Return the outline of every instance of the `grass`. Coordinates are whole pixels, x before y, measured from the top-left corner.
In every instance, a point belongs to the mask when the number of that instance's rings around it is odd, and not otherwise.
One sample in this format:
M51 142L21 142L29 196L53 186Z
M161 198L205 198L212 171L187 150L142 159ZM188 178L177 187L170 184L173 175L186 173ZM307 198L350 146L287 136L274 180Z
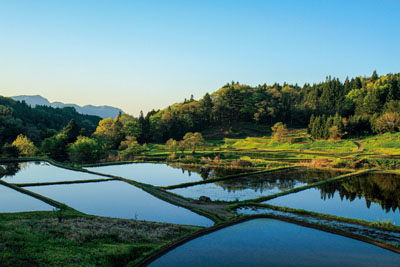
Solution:
M124 266L128 264L135 265L145 257L153 253L168 243L184 236L192 234L202 229L201 227L187 226L132 220L95 217L87 217L67 216L60 224L53 212L28 212L30 213L7 214L0 214L0 266L40 266L44 265L55 266Z
M311 139L307 139L303 142L294 143L290 143L286 141L279 142L270 138L261 138L247 137L247 138L238 140L230 139L226 139L226 147L230 147L238 149L253 149L266 150L270 149L277 150L296 150L300 152L317 152L332 153L336 154L341 153L350 153L356 150L357 147L352 141L346 140L335 141L321 140L312 141Z
M366 138L362 140L361 139L361 143L364 147L366 151L383 154L400 155L400 131L399 133L395 133L391 135L390 133L386 133L382 135L379 135Z

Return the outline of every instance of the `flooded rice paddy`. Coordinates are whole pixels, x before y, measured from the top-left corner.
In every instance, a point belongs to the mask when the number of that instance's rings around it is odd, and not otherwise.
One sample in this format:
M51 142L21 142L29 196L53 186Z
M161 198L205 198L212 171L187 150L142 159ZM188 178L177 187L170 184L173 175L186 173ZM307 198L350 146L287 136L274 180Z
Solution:
M197 199L201 196L208 196L211 200L230 201L253 199L278 193L302 186L319 181L324 180L343 174L343 172L318 170L312 169L301 168L299 169L286 170L247 176L226 180L187 187L174 189L168 191L189 198Z
M54 182L67 181L82 180L103 179L107 177L105 177L82 172L69 170L62 168L57 167L50 164L46 162L40 161L36 161L34 162L28 162L14 163L2 164L2 167L6 170L7 174L0 178L2 180L8 183L14 183L18 184L27 183L41 183Z
M178 165L173 165L149 163L133 163L129 164L113 165L85 168L91 171L103 173L122 177L143 183L159 186L169 186L184 183L201 181L206 179L219 177L244 172L244 170L226 169L220 168L216 169L212 169L204 167L182 167Z
M214 223L207 218L199 215L186 209L170 204L155 197L132 185L119 181L109 181L105 182L78 184L53 185L25 187L25 189L29 190L55 200L87 214L101 216L120 218L133 219L193 225L204 226L210 226Z
M271 219L255 219L222 229L190 241L155 260L150 266L396 266L400 259L399 255L375 246L362 242L341 236L289 223Z
M389 221L398 225L400 224L400 213L399 209L400 199L400 175L375 173L371 173L362 176L354 177L337 182L329 183L324 185L276 198L265 202L267 204L278 206L282 206L299 209L345 217L360 219L374 222L378 221Z
M40 200L25 194L19 192L13 189L6 186L0 184L0 213L16 212L37 211L50 211L56 208Z

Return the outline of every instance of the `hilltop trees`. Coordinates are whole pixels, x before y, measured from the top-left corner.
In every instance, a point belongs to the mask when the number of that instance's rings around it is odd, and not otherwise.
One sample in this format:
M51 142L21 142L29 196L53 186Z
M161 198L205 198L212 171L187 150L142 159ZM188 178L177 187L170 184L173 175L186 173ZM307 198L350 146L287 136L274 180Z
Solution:
M170 139L169 144L172 153L179 150L183 153L189 146L194 154L198 146L204 141L200 132L212 133L213 128L222 133L229 132L238 125L244 129L251 123L260 125L264 128L273 127L273 137L279 141L284 137L286 127L297 128L306 127L313 138L335 140L369 134L400 131L399 123L400 105L400 73L396 74L379 75L374 71L370 77L345 78L344 83L337 78L328 76L324 82L300 85L286 83L280 84L249 86L236 82L228 83L213 93L207 93L197 101L192 95L182 102L173 104L162 110L153 110L145 114L141 112L138 118L122 113L116 118L101 119L97 117L79 114L72 108L57 109L43 106L32 108L23 102L17 102L5 97L0 97L0 146L11 155L16 146L8 145L15 141L18 145L17 152L24 156L35 154L26 147L39 146L39 154L48 156L58 161L76 160L77 156L70 151L69 146L80 140L74 151L81 147L100 145L104 159L117 157L131 158L147 148L143 145L150 142L163 143Z

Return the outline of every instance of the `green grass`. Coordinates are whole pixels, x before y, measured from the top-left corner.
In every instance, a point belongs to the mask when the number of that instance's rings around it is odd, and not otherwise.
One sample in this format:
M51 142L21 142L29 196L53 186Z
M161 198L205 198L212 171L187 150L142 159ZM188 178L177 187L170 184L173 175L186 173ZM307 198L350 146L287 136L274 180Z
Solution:
M297 143L291 143L284 141L279 142L275 140L268 138L260 138L248 137L244 139L225 139L226 143L225 146L234 148L239 149L252 149L267 150L271 149L276 150L296 150L300 152L305 151L312 151L330 153L350 153L356 150L357 146L351 141L347 140L333 141L323 140L319 140L313 141L309 140L305 142Z
M30 213L0 214L0 266L78 266L124 266L128 264L134 265L147 256L158 250L163 246L180 238L195 233L203 228L197 227L139 221L95 217L95 218L68 216L59 223L53 212L28 212Z
M365 150L371 152L389 154L400 155L400 131L399 133L395 133L391 135L390 133L386 133L386 134L369 137L362 140L361 139L361 144L364 146Z

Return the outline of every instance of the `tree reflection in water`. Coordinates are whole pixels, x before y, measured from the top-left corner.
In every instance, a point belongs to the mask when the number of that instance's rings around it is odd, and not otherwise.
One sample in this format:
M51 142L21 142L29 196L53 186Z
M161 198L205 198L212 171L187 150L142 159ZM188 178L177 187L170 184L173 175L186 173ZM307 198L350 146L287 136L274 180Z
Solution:
M321 199L325 200L333 198L337 191L342 201L344 199L351 201L357 198L360 199L365 198L367 207L369 208L372 202L379 204L386 212L392 211L395 212L400 207L400 175L379 173L371 173L364 176L350 178L344 181L331 183L320 186L318 188L321 192Z

